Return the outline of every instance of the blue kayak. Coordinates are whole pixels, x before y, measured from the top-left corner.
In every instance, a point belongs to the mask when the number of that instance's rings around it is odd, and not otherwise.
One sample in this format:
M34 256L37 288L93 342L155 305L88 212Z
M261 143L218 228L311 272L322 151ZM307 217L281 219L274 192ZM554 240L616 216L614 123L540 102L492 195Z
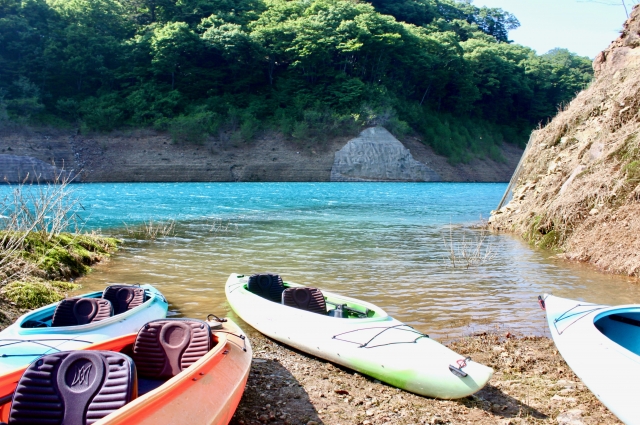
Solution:
M104 290L66 299L58 303L54 303L29 312L17 319L15 323L0 332L0 374L25 366L40 356L61 351L82 349L88 345L126 334L136 332L146 323L152 320L166 318L168 304L164 296L151 285L111 285Z
M607 408L627 425L640 425L640 404L637 399L640 392L640 305L607 306L557 297L546 294L539 298L541 305L546 309L547 319L552 337L558 350L573 371Z

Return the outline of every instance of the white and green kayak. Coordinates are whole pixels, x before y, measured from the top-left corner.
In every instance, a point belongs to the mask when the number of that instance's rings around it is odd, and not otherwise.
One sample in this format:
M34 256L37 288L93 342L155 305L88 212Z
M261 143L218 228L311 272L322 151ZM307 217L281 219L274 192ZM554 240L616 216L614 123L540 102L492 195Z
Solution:
M249 276L231 273L225 287L226 297L232 309L244 321L268 337L300 350L370 376L402 389L425 396L446 399L461 398L472 394L481 389L492 376L494 370L458 354L407 325L391 317L382 309L368 302L284 281L277 275L266 274Z

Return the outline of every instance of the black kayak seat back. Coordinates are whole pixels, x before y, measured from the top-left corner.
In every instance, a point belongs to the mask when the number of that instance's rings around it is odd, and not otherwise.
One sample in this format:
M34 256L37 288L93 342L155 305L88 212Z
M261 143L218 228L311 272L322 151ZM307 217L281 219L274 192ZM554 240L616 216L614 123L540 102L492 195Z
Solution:
M96 298L90 298L75 297L62 300L56 307L52 318L51 327L82 325L99 321L109 318L113 315L113 309L111 303L107 300Z
M325 315L327 314L326 303L325 299L322 293L319 289L310 287L298 287L296 288L287 288L282 294L282 304L289 306L316 313Z
M210 327L206 322L195 319L159 319L147 323L139 331L134 343L132 356L137 365L138 375L143 378L158 379L171 378L190 366L205 355L213 346Z
M139 306L145 302L145 290L141 287L129 285L111 285L104 289L102 298L110 301L113 307L115 315L120 314Z
M269 300L280 303L281 302L282 294L285 289L281 276L269 273L264 273L262 274L255 274L250 276L248 280L247 288L249 291Z
M53 425L88 425L115 411L137 397L137 382L135 366L131 358L122 353L107 351L78 350L51 354L41 357L28 366L18 383L14 393L9 415L8 425L30 425L34 424Z

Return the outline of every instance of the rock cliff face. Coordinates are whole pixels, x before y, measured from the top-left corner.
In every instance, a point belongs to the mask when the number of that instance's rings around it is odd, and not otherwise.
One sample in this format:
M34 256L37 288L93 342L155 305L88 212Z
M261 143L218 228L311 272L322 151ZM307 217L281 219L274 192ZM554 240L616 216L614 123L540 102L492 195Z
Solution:
M46 163L33 157L12 155L0 154L0 182L6 182L10 183L21 182L52 182L61 180L73 176L73 171L67 171Z
M331 173L331 181L339 182L344 181L440 181L441 177L434 171L422 163L414 159L409 150L390 133L382 127L373 127L362 131L358 137L351 140L341 149L336 153Z
M516 182L511 201L491 216L490 223L494 229L519 233L532 242L542 246L557 249L568 259L584 261L610 272L640 276L640 14L640 7L635 7L620 37L594 60L595 80L545 127L533 133Z
M503 182L509 180L523 151L514 146L505 144L502 149L505 162L477 159L468 164L450 165L445 158L437 155L417 138L409 137L401 143L382 128L364 130L364 135L373 133L377 136L365 140L387 140L382 145L373 144L368 148L357 142L350 143L351 137L342 137L325 140L312 146L290 142L277 133L264 133L252 142L234 144L222 134L199 145L173 143L168 135L145 130L137 130L100 135L82 135L50 129L32 130L24 129L0 134L0 154L33 158L66 170L81 170L75 181L98 182L277 181L331 181L337 152L340 161L353 165L352 171L338 167L336 171L346 180L425 181L460 181ZM355 172L356 163L360 164L360 175ZM2 166L0 174L9 174Z

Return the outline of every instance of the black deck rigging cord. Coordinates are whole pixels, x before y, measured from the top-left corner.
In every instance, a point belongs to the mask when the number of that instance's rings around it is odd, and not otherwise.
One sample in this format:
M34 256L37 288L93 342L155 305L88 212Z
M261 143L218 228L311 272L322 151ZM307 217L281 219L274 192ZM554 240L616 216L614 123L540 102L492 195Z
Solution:
M332 339L334 339L355 344L359 344L359 348L374 348L384 346L397 344L416 343L419 339L424 338L429 338L429 336L418 331L414 329L410 326L405 324L393 325L395 326L383 327L378 326L376 327L362 328L341 333L333 336ZM375 345L370 346L369 344L382 334L391 329L396 329L407 332L409 332L419 335L412 341L392 342L383 344ZM340 336L352 333L372 329L383 329L375 335L368 341L366 343L362 344L358 342L339 338ZM401 329L401 327L405 327L410 329Z

